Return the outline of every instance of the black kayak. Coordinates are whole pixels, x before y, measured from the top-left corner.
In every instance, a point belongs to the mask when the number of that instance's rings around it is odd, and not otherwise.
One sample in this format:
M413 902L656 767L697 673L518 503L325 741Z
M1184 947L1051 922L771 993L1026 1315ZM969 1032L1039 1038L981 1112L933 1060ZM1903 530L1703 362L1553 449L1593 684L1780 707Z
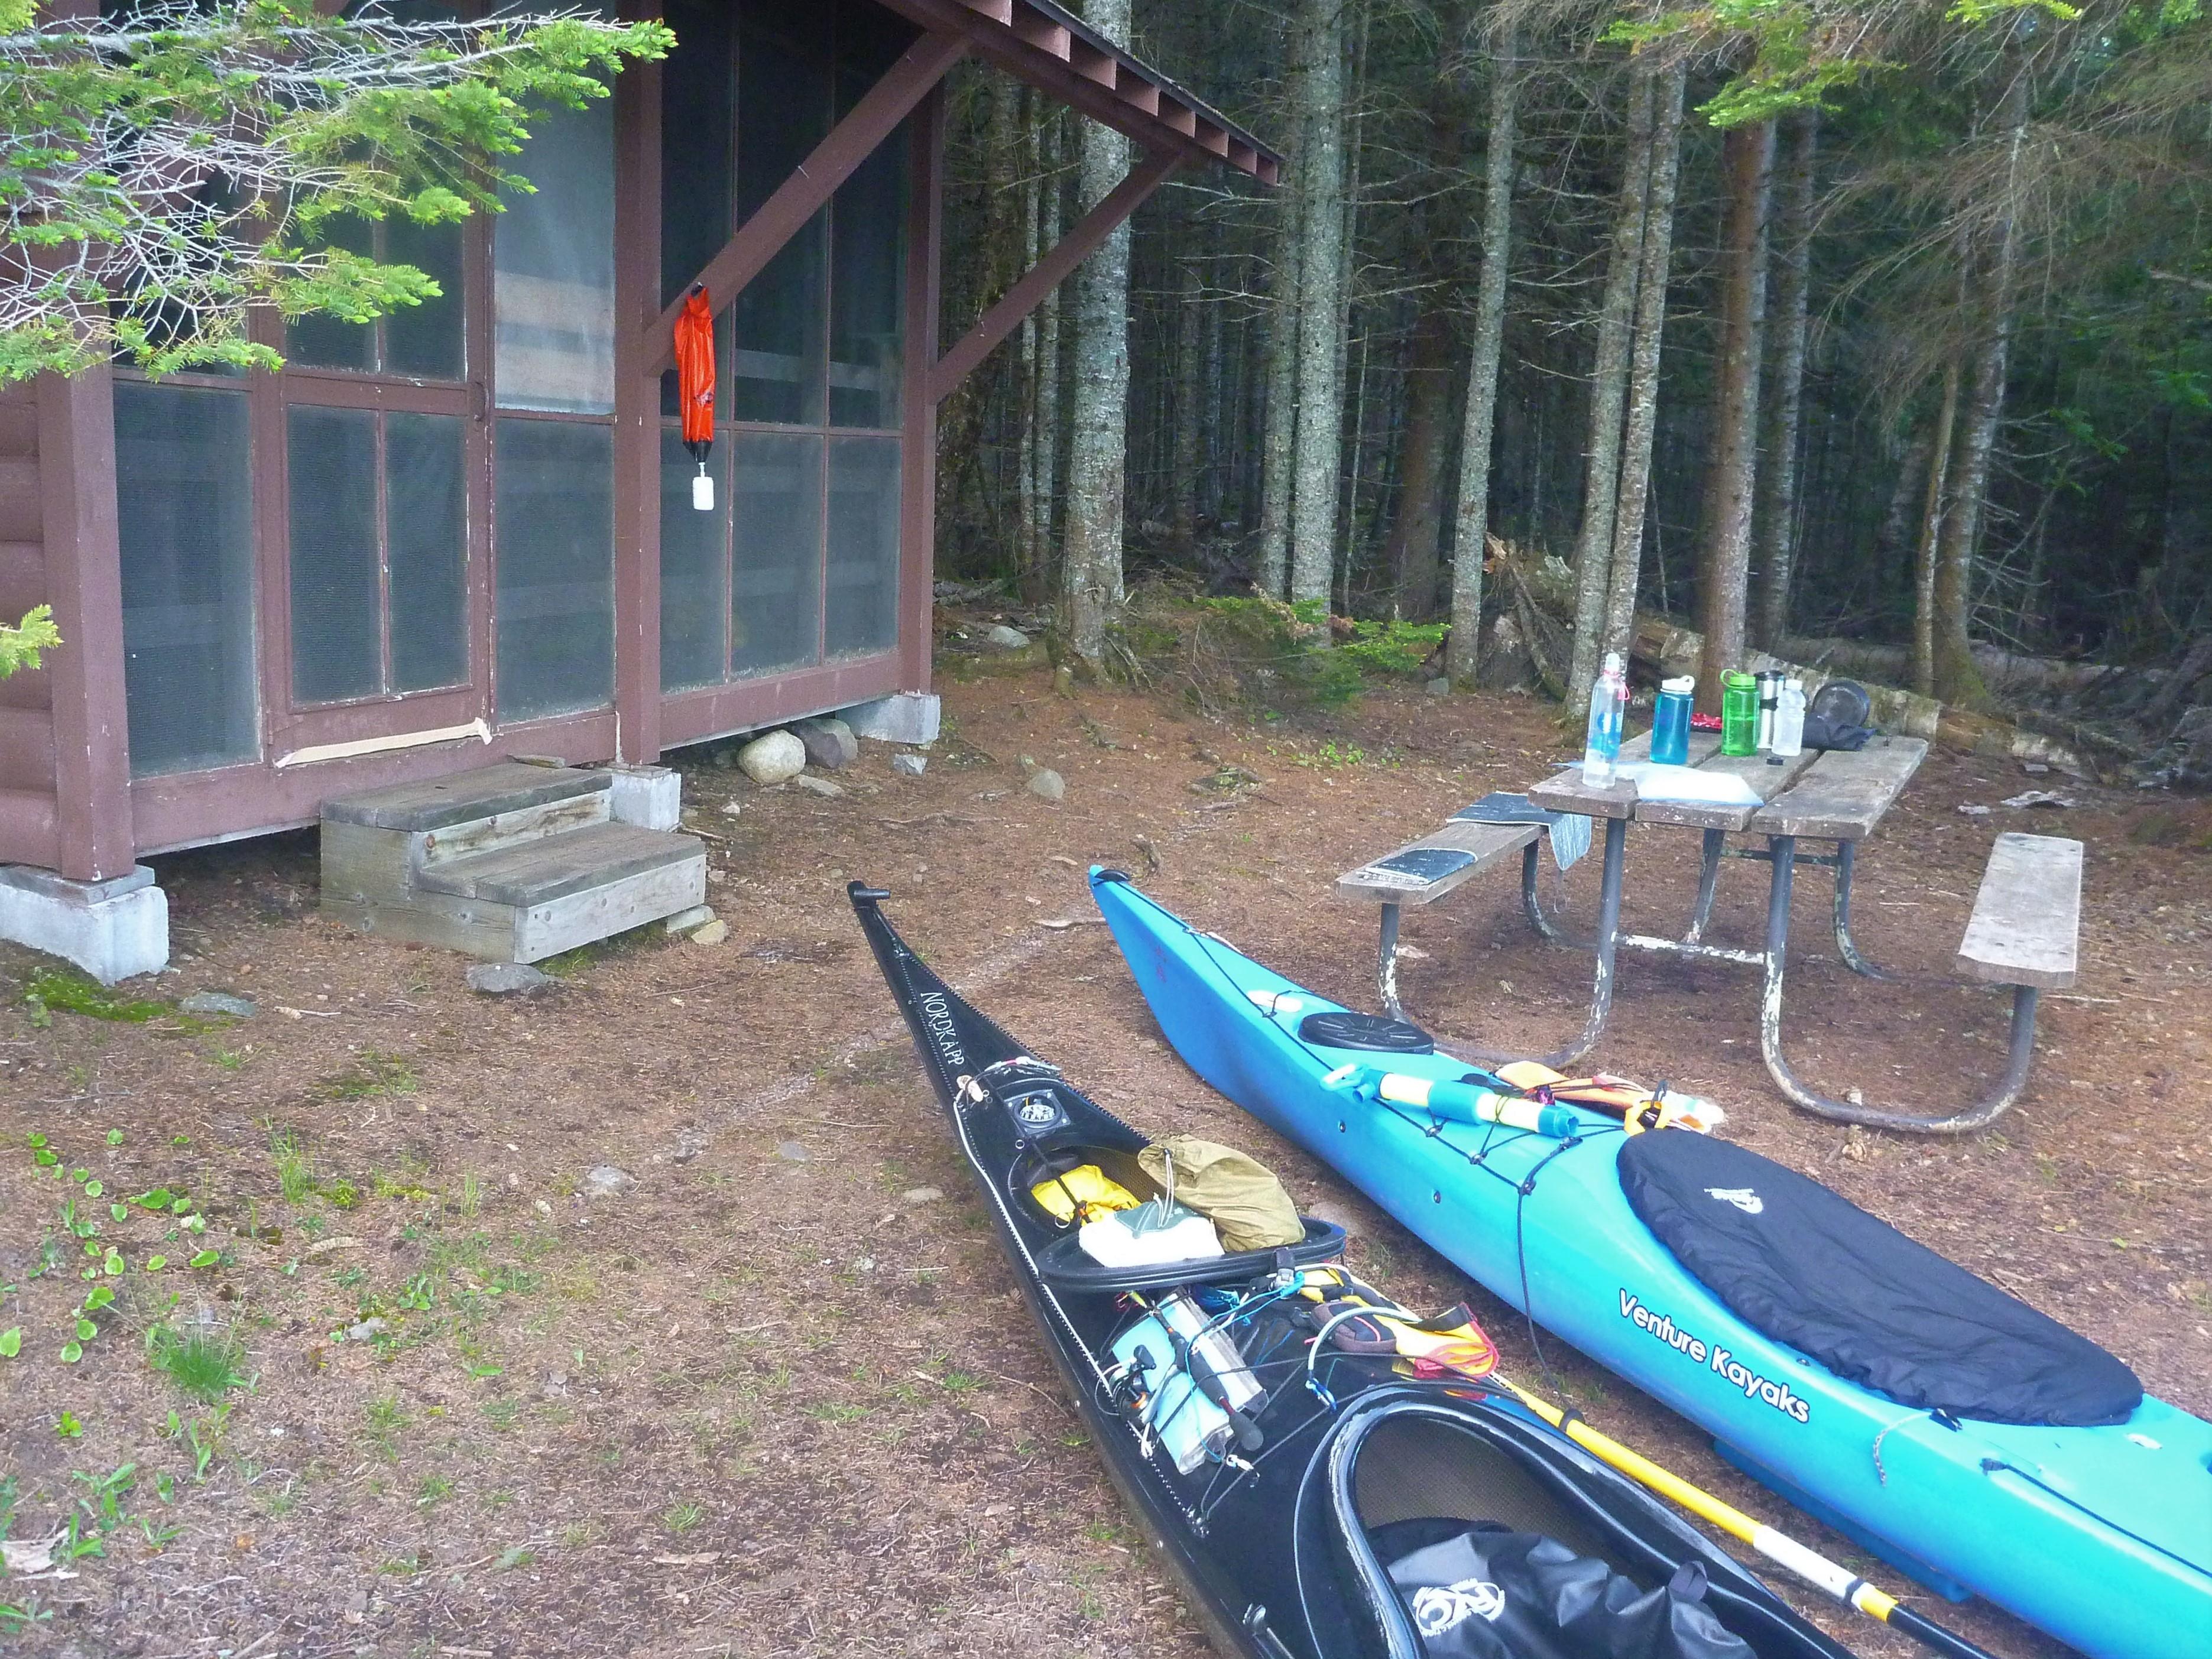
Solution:
M1065 1219L1039 1199L1079 1168L1101 1172L1140 1199L1161 1194L1137 1163L1149 1139L1096 1104L957 994L908 949L878 909L886 895L854 882L848 891L1032 1313L1115 1483L1223 1653L1275 1659L1848 1659L1849 1651L1799 1617L1744 1567L1630 1481L1464 1370L1408 1361L1377 1330L1443 1330L1455 1316L1414 1328L1364 1319L1363 1307L1395 1308L1344 1269L1342 1229L1305 1217L1304 1240L1280 1247L1137 1267L1104 1267L1079 1248L1079 1206Z

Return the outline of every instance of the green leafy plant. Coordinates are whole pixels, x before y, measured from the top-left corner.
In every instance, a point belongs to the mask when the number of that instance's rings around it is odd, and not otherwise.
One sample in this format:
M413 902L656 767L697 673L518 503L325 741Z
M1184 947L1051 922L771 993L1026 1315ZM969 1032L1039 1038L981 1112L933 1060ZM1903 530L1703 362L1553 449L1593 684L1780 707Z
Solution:
M497 208L500 191L528 187L503 164L520 151L532 108L586 106L627 60L665 57L674 36L659 21L623 24L586 15L404 21L381 7L337 15L273 0L159 0L118 13L60 16L30 0L0 0L0 77L11 89L0 118L0 198L10 200L9 252L0 283L0 385L47 369L72 372L118 352L157 374L199 364L276 368L282 359L247 337L246 317L258 305L359 323L440 294L436 283L414 266L382 264L336 246L335 222L398 219L434 226ZM180 190L176 184L206 154L220 155L224 189Z
M16 625L0 624L0 678L5 678L21 669L38 669L41 665L41 652L59 647L63 640L52 620L51 606L41 605L31 610Z

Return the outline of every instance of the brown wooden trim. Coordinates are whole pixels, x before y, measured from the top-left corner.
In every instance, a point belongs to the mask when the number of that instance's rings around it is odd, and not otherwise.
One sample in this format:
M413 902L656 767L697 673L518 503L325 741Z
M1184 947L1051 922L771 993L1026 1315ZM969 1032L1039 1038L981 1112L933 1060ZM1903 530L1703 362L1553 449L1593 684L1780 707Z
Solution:
M661 731L665 748L674 748L847 707L907 689L900 654L895 652L672 694L662 699Z
M932 33L923 34L831 130L801 165L738 230L649 326L649 343L641 352L647 373L657 375L673 362L672 331L684 296L693 286L703 284L719 315L970 49L963 34Z
M979 57L1083 113L1123 133L1144 149L1176 149L1194 158L1224 162L1268 185L1279 180L1279 157L1169 80L1092 33L1069 14L1037 0L1014 0L1011 27L1000 22L996 7L981 0L879 0L884 5L927 30L967 34ZM1182 130L1183 112L1188 113L1191 131ZM1177 109L1173 118L1159 112Z
M112 379L106 365L95 365L70 378L48 374L38 379L39 441L46 599L65 644L49 657L59 873L76 881L98 881L126 873L134 861L131 810Z
M290 714L272 738L272 761L288 751L334 743L344 743L464 725L483 714L483 698L479 686L470 684L398 694L379 694L342 703L310 705Z
M659 301L662 149L660 66L648 63L632 65L616 79L615 410L613 498L614 704L617 717L617 758L634 763L651 763L659 756L661 696L659 472L661 443L660 377L639 323L653 315ZM625 20L660 14L658 0L628 0L621 12Z
M920 692L928 688L933 640L936 415L939 395L934 387L941 304L942 181L946 103L941 88L931 96L910 129L902 424L901 517L896 635L900 659L900 690Z
M465 418L478 413L478 396L468 384L398 380L337 371L307 371L288 368L283 372L287 404L441 415Z
M270 764L254 764L135 779L130 790L140 849L147 854L316 823L322 802L331 797L472 769L514 754L548 755L577 765L606 761L614 755L616 716L609 710L596 710L503 729L488 744L472 739L276 769Z
M1058 286L1179 166L1184 158L1180 152L1158 151L1144 159L985 313L972 329L936 364L928 379L928 394L933 403L941 401Z

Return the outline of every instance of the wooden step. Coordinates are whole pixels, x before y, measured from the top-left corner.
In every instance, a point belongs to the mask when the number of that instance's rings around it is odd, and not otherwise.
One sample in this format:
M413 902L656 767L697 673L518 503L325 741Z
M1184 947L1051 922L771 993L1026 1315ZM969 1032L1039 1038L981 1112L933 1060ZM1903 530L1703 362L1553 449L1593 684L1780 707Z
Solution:
M501 763L450 776L346 798L326 804L322 813L322 908L361 929L434 945L495 960L532 962L674 914L704 902L706 858L701 841L611 821L612 778L604 771Z

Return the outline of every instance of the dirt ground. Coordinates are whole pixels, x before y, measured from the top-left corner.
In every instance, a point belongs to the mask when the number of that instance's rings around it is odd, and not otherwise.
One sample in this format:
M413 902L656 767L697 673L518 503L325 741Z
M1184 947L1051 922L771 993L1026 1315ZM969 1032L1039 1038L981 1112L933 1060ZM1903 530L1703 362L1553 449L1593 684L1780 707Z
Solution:
M711 896L731 935L709 947L646 933L566 959L549 995L492 1001L467 991L458 957L343 932L319 919L311 834L158 860L174 914L175 971L129 994L163 1003L211 988L254 1000L246 1020L117 1019L25 1000L44 959L0 952L0 1331L21 1328L21 1353L0 1361L0 1536L50 1538L72 1577L0 1581L0 1644L39 1656L1196 1655L1200 1638L1110 1491L1028 1324L842 895L856 876L890 888L895 921L973 1000L1131 1121L1236 1141L1275 1165L1299 1197L1358 1218L1355 1262L1415 1305L1471 1299L1519 1372L1534 1374L1518 1321L1194 1079L1164 1046L1083 886L1092 860L1129 867L1165 902L1330 995L1370 1006L1373 916L1327 899L1334 875L1428 829L1475 795L1535 780L1564 752L1542 706L1521 698L1379 694L1328 722L1214 722L1137 693L1054 694L1043 670L949 657L942 672L948 732L915 780L870 744L835 798L754 787L703 754L684 756L689 817L713 835ZM2008 825L2076 834L2088 844L2081 982L2048 1004L2030 1093L1996 1131L1952 1143L1848 1132L1787 1108L1758 1064L1753 981L1744 970L1629 960L1601 1063L1718 1098L1738 1139L1801 1168L2114 1349L2168 1399L2212 1411L2212 1206L2202 1081L2212 1062L2212 806L2062 783L2073 810L1960 814L2030 786L2011 763L1935 756L1861 860L1860 942L1875 958L1924 978L1948 967L1992 832ZM1822 931L1826 878L1806 876L1789 1021L1801 1066L1819 1085L1916 1104L1966 1098L2002 1061L2004 1004L1988 994L1871 984L1842 971ZM1531 939L1504 872L1409 923L1408 1006L1442 1030L1544 1048L1580 1020L1583 960ZM1587 1416L1849 1559L1852 1551L1724 1469L1686 1424L1548 1343ZM1632 922L1670 931L1687 910L1697 838L1644 829L1630 840ZM153 1329L238 1340L243 1384L192 1399L149 1358ZM1715 935L1748 944L1763 902L1763 868L1728 866ZM2013 1659L2060 1651L2003 1615L1972 1606L1939 1613ZM60 1356L94 1281L115 1291L73 1364ZM1026 792L1023 756L1064 775L1063 805ZM1571 916L1594 908L1594 859L1564 884ZM611 1164L635 1184L595 1196L586 1172ZM1902 1641L1856 1626L1859 1652L1901 1656Z

